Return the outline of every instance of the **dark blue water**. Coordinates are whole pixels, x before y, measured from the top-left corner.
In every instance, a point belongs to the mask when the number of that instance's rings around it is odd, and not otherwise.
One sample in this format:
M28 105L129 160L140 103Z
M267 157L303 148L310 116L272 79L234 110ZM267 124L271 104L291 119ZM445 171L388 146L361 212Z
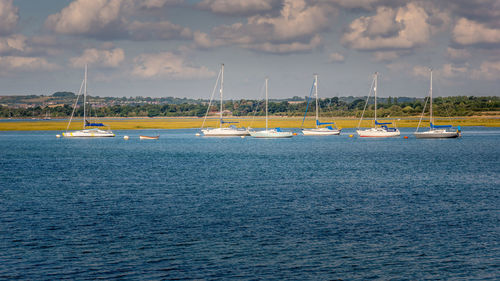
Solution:
M116 131L119 137L108 139L55 139L56 132L0 132L0 279L18 278L35 280L116 278L129 279L294 279L298 280L359 279L498 279L500 275L500 128L465 128L463 138L444 140L418 140L411 137L410 128L402 131L409 139L370 139L348 138L349 131L339 137L295 137L291 139L272 140L231 138L225 139L194 137L196 130L162 130L159 141L140 141L137 136L145 131ZM131 140L124 141L122 135L131 135Z

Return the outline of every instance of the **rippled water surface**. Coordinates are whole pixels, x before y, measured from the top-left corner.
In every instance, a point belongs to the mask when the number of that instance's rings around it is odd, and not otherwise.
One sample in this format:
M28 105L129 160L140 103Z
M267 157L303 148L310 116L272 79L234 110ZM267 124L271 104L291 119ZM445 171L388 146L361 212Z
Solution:
M298 279L360 279L497 279L500 274L500 128L469 127L461 139L437 140L418 140L412 137L410 128L401 131L410 138L376 139L349 138L347 130L342 136L322 137L304 137L276 140L195 137L196 130L161 130L158 141L139 141L138 134L156 134L149 131L116 131L118 137L109 139L55 139L56 132L0 132L0 279L18 278L35 280L117 278L130 279Z

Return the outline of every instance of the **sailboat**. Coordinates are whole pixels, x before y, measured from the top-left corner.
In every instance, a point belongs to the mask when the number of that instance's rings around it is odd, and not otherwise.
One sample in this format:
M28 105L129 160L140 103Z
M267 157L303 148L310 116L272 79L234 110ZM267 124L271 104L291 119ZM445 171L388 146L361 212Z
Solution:
M432 81L433 83L432 69L430 69L430 81L429 98L430 102L429 113L430 114L429 129L428 131L418 132L425 110L425 105L416 131L414 134L416 138L456 138L460 136L460 130L452 131L447 130L448 128L452 128L452 125L434 125L433 114L433 100Z
M87 87L87 65L85 65L85 70L84 79L81 86L76 100L74 105L72 114L69 121L65 132L62 133L63 136L68 138L75 137L115 137L115 135L109 128L105 130L99 128L106 126L102 123L93 123L87 120L87 107L86 103ZM83 129L76 131L68 131L74 115L78 101L80 95L82 90L82 86L84 88L83 107L84 116L83 121Z
M140 140L155 140L159 139L159 135L153 136L148 136L140 135L139 138L140 136Z
M315 77L314 84L315 92L315 96L316 104L315 102L316 110L316 128L304 129L302 129L302 131L303 135L310 136L336 135L339 135L341 131L336 128L334 128L330 125L335 125L335 123L331 122L325 122L323 123L319 121L319 112L318 89L318 75L316 74L313 76ZM331 126L323 127L319 127L322 125L329 125ZM305 112L304 119L305 119L307 112L307 107Z
M220 76L221 80L219 92L220 92L220 115L219 128L207 128L201 130L204 136L223 137L246 136L250 135L249 134L248 130L244 128L238 128L234 125L230 125L229 127L223 127L224 124L233 124L238 122L223 121L223 97L224 75L224 63L221 66ZM205 117L204 124L209 112L211 101L210 102ZM216 84L216 86L218 82L218 78Z
M44 116L43 120L51 120L51 118L48 113L49 112L46 112L45 117Z
M282 131L279 127L270 129L268 127L268 78L266 78L265 81L265 92L266 98L265 102L266 114L266 126L265 130L257 131L250 131L250 135L253 137L258 138L289 138L293 136L293 133L288 131Z
M374 115L374 125L372 128L364 129L359 129L364 114L364 110L361 118L356 132L361 137L389 137L400 136L400 131L396 128L386 126L393 123L387 122L377 122L377 95L378 73L376 72L374 76L374 81L372 82L374 93L374 102L375 106ZM365 110L369 100L369 95L365 105ZM370 92L371 94L371 89Z

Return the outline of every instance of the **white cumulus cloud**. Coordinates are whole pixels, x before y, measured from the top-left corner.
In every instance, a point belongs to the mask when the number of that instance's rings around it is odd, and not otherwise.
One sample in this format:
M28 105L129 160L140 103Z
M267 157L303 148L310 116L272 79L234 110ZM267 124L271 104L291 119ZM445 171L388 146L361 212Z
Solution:
M472 76L477 79L491 80L495 81L500 79L500 61L496 60L498 61L486 61L482 62L479 69L476 69L472 71Z
M50 63L44 58L36 57L11 56L10 56L0 57L0 72L6 73L12 71L31 71L50 70L54 70L59 68L56 64Z
M457 22L452 32L454 41L462 45L490 44L500 44L500 28L492 28L488 27L484 24L473 21L465 18L460 18Z
M204 48L225 45L235 45L244 48L260 51L274 53L288 53L309 51L318 47L321 43L321 39L320 32L326 30L329 26L330 18L335 11L329 5L310 4L304 0L285 0L281 9L279 15L257 15L248 17L246 23L239 22L229 25L223 25L214 28L210 35L199 32L195 32L194 37L194 41L199 47Z
M116 0L75 0L59 12L48 17L45 23L46 28L60 34L77 35L108 40L114 38L120 38L134 40L158 40L181 39L190 39L192 36L189 28L180 26L172 23L166 20L155 21L154 17L151 21L143 21L133 20L134 16L140 13L144 8L151 9L158 8L176 1L160 1L162 0L150 1Z
M7 35L13 33L16 26L19 18L18 13L18 8L13 5L13 1L11 0L0 0L0 35Z
M26 36L19 34L15 34L10 36L4 37L0 37L0 54L9 54L15 52L23 52L27 50L28 48L26 42L27 39Z
M350 24L347 32L343 35L342 40L343 44L354 49L370 51L384 49L410 49L428 42L431 34L431 26L427 21L428 15L423 8L413 3L409 3L404 7L394 9L387 7L378 7L375 15L371 16L364 16L355 20Z
M118 67L125 57L124 50L120 48L116 48L111 50L101 50L94 48L84 49L84 53L80 56L71 58L70 61L71 66L75 67L80 68L86 64L90 64L95 65L106 67Z
M329 54L329 62L332 63L340 63L345 61L345 56L337 52L336 52Z
M134 66L132 72L133 75L138 77L150 79L156 78L179 79L194 79L211 77L215 75L215 73L204 66L194 66L187 62L185 60L182 56L169 52L162 52L160 53L153 53L140 55L134 59Z

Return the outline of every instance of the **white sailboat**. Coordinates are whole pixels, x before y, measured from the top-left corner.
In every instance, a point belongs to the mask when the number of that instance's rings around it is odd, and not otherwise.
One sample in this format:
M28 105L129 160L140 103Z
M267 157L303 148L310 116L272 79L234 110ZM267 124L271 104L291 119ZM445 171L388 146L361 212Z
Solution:
M224 64L222 64L220 74L221 81L220 86L220 117L219 128L206 128L201 130L204 136L221 137L249 136L248 130L244 128L237 128L236 126L232 125L228 127L223 127L224 124L230 124L239 123L237 122L223 121L223 96L224 74ZM209 112L211 101L210 101L202 128L204 124ZM216 84L216 86L218 82L218 78Z
M288 131L281 131L280 127L269 129L268 126L268 78L266 78L265 83L265 90L266 98L265 102L266 112L266 126L265 130L257 131L251 131L249 132L252 137L259 138L289 138L293 136L293 133Z
M447 130L448 128L452 128L452 125L434 125L433 114L433 110L432 81L433 83L432 69L430 69L430 83L429 96L430 104L429 111L430 115L429 126L429 131L418 132L425 110L425 105L416 131L414 134L416 138L456 138L460 136L460 131L459 129L452 131Z
M339 135L341 131L336 128L334 128L330 125L335 125L335 123L331 122L327 122L323 123L319 121L319 112L318 89L318 76L319 75L315 74L314 86L315 90L315 97L316 103L315 101L316 111L316 128L301 129L304 136L316 136L335 135ZM319 127L322 125L329 125L331 126L323 127ZM304 115L304 120L306 116L306 115ZM307 108L306 110L306 114L307 114Z
M357 134L361 137L394 137L400 135L400 131L396 128L389 127L386 125L393 124L389 122L385 123L381 122L383 123L377 121L377 95L378 73L376 72L374 76L374 82L372 82L374 93L375 108L374 113L374 124L372 128L364 129L360 129L360 125L364 114L364 110L357 129ZM369 100L369 95L365 105L365 110ZM371 94L371 89L370 92Z
M85 70L84 81L83 81L73 108L73 111L67 126L66 131L61 134L66 138L77 137L115 137L115 135L109 128L105 130L99 128L106 126L101 123L92 123L87 120L87 112L86 114L87 108L86 104L87 86L87 65L85 65ZM82 86L84 88L84 92L83 103L84 108L83 129L76 131L68 131L74 115L78 101L80 95L82 90Z

